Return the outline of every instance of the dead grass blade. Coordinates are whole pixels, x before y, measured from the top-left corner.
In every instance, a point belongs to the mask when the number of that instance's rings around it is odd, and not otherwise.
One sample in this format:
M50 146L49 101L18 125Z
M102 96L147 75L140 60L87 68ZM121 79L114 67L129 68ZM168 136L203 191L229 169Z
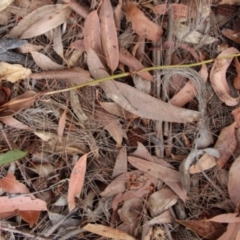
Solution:
M112 72L114 72L118 66L119 62L119 50L117 32L115 24L113 11L112 6L110 0L103 0L99 13L100 22L101 28L101 36L103 51L106 58L108 67L110 68Z
M161 38L163 32L162 28L147 18L142 11L138 9L138 8L135 4L131 2L127 2L125 7L126 17L127 15L127 20L131 22L133 30L140 36L156 42Z
M75 201L75 197L79 198L83 187L85 177L87 158L88 154L86 154L79 158L79 159L73 168L71 174L69 182L68 197L68 205L69 211L72 211L75 207L76 206Z
M232 58L229 58L225 59L216 59L211 69L210 76L210 81L213 88L215 92L221 101L223 101L226 105L230 106L234 106L238 104L240 99L238 96L238 98L234 98L230 96L230 89L226 80L226 73L229 66L232 60ZM236 48L230 47L232 48L228 48L222 52L218 55L218 58L223 56L225 55L229 55L239 53L239 52Z
M66 116L68 108L67 106L66 106L62 115L59 120L58 127L57 131L60 142L61 142L63 135L66 123Z

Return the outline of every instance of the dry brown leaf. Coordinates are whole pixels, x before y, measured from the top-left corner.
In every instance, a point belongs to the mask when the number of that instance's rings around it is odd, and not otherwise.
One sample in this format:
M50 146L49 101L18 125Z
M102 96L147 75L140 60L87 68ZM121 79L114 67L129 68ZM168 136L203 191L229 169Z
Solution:
M230 90L228 84L226 80L226 72L232 60L232 58L229 58L225 59L216 59L211 69L210 76L210 81L213 88L215 92L221 101L223 101L226 105L230 106L234 106L238 104L240 99L238 96L238 98L234 98L230 96ZM239 52L236 48L230 47L232 48L228 48L218 55L219 58L228 55L239 53Z
M93 79L91 77L89 72L81 68L77 67L73 68L67 69L62 70L50 71L35 73L31 74L31 76L29 77L40 80L43 78L46 79L58 78L57 79L65 80L67 79L69 83L78 84L84 83L86 82L93 81ZM92 83L91 87L93 85Z
M20 193L25 194L29 193L29 189L23 184L19 182L13 174L13 173L8 172L7 176L0 179L0 186L5 192L10 193Z
M115 163L112 174L112 178L114 178L126 172L127 172L127 154L126 147L123 147L119 152L117 157Z
M172 206L178 201L178 197L172 190L168 189L162 189L158 191L157 191L150 196L148 200L149 211L150 211L152 217L155 217L163 212Z
M118 213L120 218L123 223L132 224L138 223L140 220L139 216L142 211L143 207L143 200L140 198L135 197L135 198L132 199L124 202L122 207L118 210Z
M237 123L236 127L239 127L240 125L240 107L239 107L235 109L231 112L233 116L236 123Z
M169 8L173 8L173 15L174 19L181 18L192 18L196 16L196 12L192 8L190 12L189 9L187 5L181 4L158 4L153 7L154 14L160 14L160 15L164 14L168 14L169 10Z
M36 199L32 196L15 196L10 198L6 196L2 196L4 197L0 197L0 205L3 206L4 206L4 208L0 208L0 213L2 213L11 212L16 210L25 211L31 211L29 210L36 211L47 211L47 209L46 202L40 199Z
M104 126L104 128L108 131L111 136L116 142L118 147L120 147L122 143L123 137L127 138L126 137L126 134L122 128L122 126L118 119L111 121L110 123Z
M238 223L240 222L240 218L238 213L228 213L224 214L218 215L212 218L205 220L208 221L222 223Z
M27 91L25 93L14 98L8 102L4 104L0 107L0 118L3 117L10 116L15 114L22 110L24 108L29 108L34 102L37 96L39 96L36 92L32 91Z
M106 226L99 224L88 224L82 228L85 230L94 233L107 238L111 238L115 240L136 240L135 238L129 235L128 234L117 229L116 229Z
M122 108L117 104L114 102L99 102L102 107L108 112L115 115L125 119L127 120L128 119L133 119L138 118L138 116L127 111Z
M212 168L217 165L217 163L215 157L210 155L206 153L199 159L198 159L196 163L189 168L189 173L192 174L200 173L201 172Z
M28 28L41 19L50 14L53 14L62 9L66 5L58 4L52 4L50 5L46 5L39 8L29 14L20 21L17 26L16 26L12 29L10 31L6 36L8 38L19 38ZM48 31L47 29L46 32Z
M240 3L240 0L221 0L219 4L231 4Z
M229 239L240 240L240 238L238 238L239 233L238 235L238 233L240 228L240 223L229 223L227 227L227 231L222 234L221 237L220 237L216 240L225 240Z
M130 69L134 71L138 71L144 68L144 66L130 53L124 47L120 47L120 50L119 61L130 68ZM139 72L137 74L147 80L152 81L153 81L153 76L148 72Z
M154 159L147 149L142 143L138 142L137 148L132 154L132 156L141 158L147 160L151 162L155 162Z
M63 0L63 2L68 3L69 7L82 17L84 18L88 18L87 17L89 13L89 10L88 10L82 6L74 0Z
M187 191L185 190L180 182L166 182L166 183L179 197L183 202L187 202L185 201L188 200Z
M31 43L27 43L22 46L18 48L18 52L23 53L30 53L32 51L38 51L44 48L44 46L32 44Z
M237 73L237 74L234 79L233 82L234 87L238 90L240 90L240 63L237 57L235 57L234 60L235 66Z
M222 129L219 136L217 141L214 147L216 149L220 152L221 157L217 159L217 164L219 167L223 167L232 155L235 150L237 146L236 133L236 122L234 122L234 123Z
M236 32L230 29L224 28L225 29L221 29L223 30L221 31L224 36L239 44L240 44L240 32Z
M100 195L103 197L108 197L116 195L120 193L122 193L127 190L127 183L132 181L131 180L133 177L134 179L139 177L142 173L142 171L136 170L134 171L128 172L121 175L114 179L105 189Z
M44 70L62 70L66 68L62 65L56 63L51 60L50 58L43 54L35 51L32 51L31 54L35 62L38 66Z
M113 73L114 72L118 66L119 60L119 50L117 32L115 24L113 11L112 6L110 0L103 0L99 13L100 22L101 30L101 36L103 51L106 58L107 64Z
M32 170L37 173L40 177L45 177L49 176L49 174L54 172L55 169L54 169L53 165L49 164L51 163L41 163L37 164L35 163L31 169Z
M84 40L84 45L86 53L91 47L98 55L98 56L102 55L102 49L100 36L101 32L100 27L100 21L96 10L94 11L92 11L87 17L85 21L83 30Z
M27 28L20 36L21 39L26 39L38 36L49 31L49 30L53 29L58 26L65 22L68 18L71 12L70 8L68 6L64 5L54 5L58 7L57 8L54 12L46 14Z
M166 210L166 211L160 214L160 215L153 218L145 223L147 225L162 224L168 224L173 222L172 216L170 210Z
M62 36L62 31L61 26L59 26L54 29L53 30L53 48L56 53L63 59L64 59L63 47Z
M137 6L133 3L131 2L127 2L125 8L127 19L129 21L132 23L132 27L135 32L140 36L147 38L149 40L151 40L157 42L161 37L163 32L162 28L155 23L148 19L141 10L139 10Z
M25 124L19 121L11 116L6 116L8 117L4 117L0 118L0 121L7 125L12 127L15 128L25 130L31 130L31 128Z
M64 111L62 115L59 120L58 127L57 131L60 142L63 136L64 131L66 123L66 118L68 107L65 107Z
M215 240L216 239L226 230L224 226L221 224L212 223L204 220L177 220L176 218L176 221L183 225L197 234L207 239Z
M79 198L83 187L85 176L86 169L87 159L88 154L86 154L79 158L79 159L73 168L71 174L69 182L68 197L68 205L69 211L72 211L75 207L76 206L75 201L75 197Z
M0 62L0 81L3 80L7 80L13 83L21 79L23 79L27 77L32 73L30 69L24 67L18 64L11 64L4 62Z
M25 221L29 223L30 228L32 228L36 223L37 225L38 220L40 216L40 211L20 211L18 210L17 212L21 218Z
M0 7L0 12L7 8L13 1L14 0L1 0Z
M197 90L193 82L189 80L181 90L175 95L170 99L169 103L175 106L181 107L195 98L197 94ZM199 73L203 80L203 84L207 81L208 77L208 70L206 65L204 64L201 69Z
M236 158L234 162L233 162L229 171L229 172L228 190L230 198L237 208L238 205L239 207L240 195L239 187L240 185L239 171L240 165L240 156L237 158Z
M146 161L142 159L130 156L128 158L129 163L140 170L150 174L151 175L164 181L171 182L180 182L180 177L178 172L169 168L168 168L152 162Z
M107 95L109 97L123 108L128 111L141 117L154 120L166 121L171 122L190 122L197 121L200 117L200 113L195 111L179 108L171 105L148 95L126 84L121 83L116 81L109 81L100 83L100 85L103 89ZM88 52L87 60L89 69L93 77L96 79L107 77L110 75L104 70L104 67L101 63L96 53L91 49Z
M123 6L122 0L119 0L119 3L118 4L114 10L114 15L115 23L117 30L121 30L121 19L123 14L122 13L122 4Z

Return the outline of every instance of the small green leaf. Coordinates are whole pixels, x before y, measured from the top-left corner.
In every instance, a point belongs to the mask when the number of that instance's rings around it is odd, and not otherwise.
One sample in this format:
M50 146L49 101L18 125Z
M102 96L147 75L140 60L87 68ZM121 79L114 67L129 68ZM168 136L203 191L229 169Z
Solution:
M15 150L11 150L5 153L0 155L0 165L6 164L20 159L24 157L28 154L28 151L23 151L16 149Z

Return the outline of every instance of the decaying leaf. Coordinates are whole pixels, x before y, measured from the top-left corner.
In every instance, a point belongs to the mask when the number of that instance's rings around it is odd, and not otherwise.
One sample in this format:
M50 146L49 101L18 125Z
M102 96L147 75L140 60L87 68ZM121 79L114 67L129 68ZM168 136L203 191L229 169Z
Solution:
M72 211L75 207L75 197L80 197L80 196L84 182L86 169L87 158L88 154L86 154L81 157L80 158L72 170L69 182L68 197L68 205L69 211Z
M231 239L240 240L239 235L240 223L229 223L227 227L227 231L222 234L221 237L218 238L218 240L222 240Z
M118 156L117 156L115 164L113 170L112 174L112 178L114 178L126 172L127 172L127 156L126 147L123 147L119 152Z
M226 80L226 72L232 60L232 58L222 59L224 58L221 59L216 59L211 69L210 76L210 81L213 88L215 92L221 101L223 101L226 105L230 106L234 106L238 104L240 99L239 97L235 98L231 96L230 95L230 90L228 84ZM239 53L239 52L236 48L230 47L232 48L228 48L218 55L218 58L220 58L226 55L229 55Z
M0 62L0 81L3 80L7 80L13 83L19 80L23 79L27 77L32 73L30 69L24 67L18 64L11 64L4 62Z
M163 31L161 27L147 18L144 14L135 4L131 2L127 2L125 8L126 15L129 22L130 21L132 23L132 27L135 32L140 36L147 38L149 40L155 41L156 42L161 38Z
M170 210L167 210L165 211L159 215L155 217L154 217L150 220L146 222L146 225L162 224L164 224L172 223L173 220L172 217Z
M197 234L207 239L209 239L213 240L218 239L218 238L226 229L222 224L218 224L203 220L177 220L176 218L176 221L188 228L190 229Z
M13 173L8 172L7 176L0 179L0 186L5 192L10 193L20 193L24 194L29 193L29 189L23 184L19 182L13 174Z
M111 70L113 72L115 71L118 65L119 61L119 50L117 32L115 24L113 11L112 6L110 0L103 0L100 10L99 15L99 17L101 21L100 25L101 27L101 37L103 50L108 66Z
M239 175L240 161L240 156L237 158L236 158L232 164L230 169L229 172L228 190L230 198L235 205L235 206L239 206L240 202L240 193L239 189L240 183Z
M41 212L39 211L22 211L18 210L17 212L21 218L25 221L29 223L30 228L31 228L36 224L37 224Z
M212 222L225 223L240 223L240 218L238 214L239 213L228 213L224 214L218 215L212 218L205 220L208 221Z
M82 228L85 230L94 233L107 238L111 238L117 240L136 240L135 238L129 235L128 234L117 229L106 226L99 224L88 224Z
M60 140L60 142L63 136L64 131L66 123L66 116L68 108L69 107L65 107L65 109L62 115L59 120L58 124L58 128L57 130L58 136Z
M38 66L44 70L63 70L65 67L62 65L56 63L51 60L50 58L43 54L35 51L32 51L31 54L35 62Z
M25 124L19 121L11 116L6 116L8 117L2 117L0 121L7 125L12 127L15 128L25 130L31 130L31 128Z

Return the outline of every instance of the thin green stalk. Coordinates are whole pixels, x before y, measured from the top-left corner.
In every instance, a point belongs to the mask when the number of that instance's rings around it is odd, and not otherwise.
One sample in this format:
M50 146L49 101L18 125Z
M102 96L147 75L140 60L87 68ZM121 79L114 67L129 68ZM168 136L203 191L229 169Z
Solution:
M143 72L158 70L170 69L179 68L188 68L193 67L200 66L204 64L208 64L213 62L217 60L226 59L240 56L240 53L236 54L222 56L214 59L205 60L200 62L188 64L178 65L174 65L156 66L152 67L144 68L138 71L134 72L130 72L118 74L95 80L84 83L71 87L54 91L48 92L41 95L47 96L45 95L50 95L58 93L66 92L72 90L78 89L83 87L88 86L99 83L111 80L116 79L122 78L133 74L137 74Z

